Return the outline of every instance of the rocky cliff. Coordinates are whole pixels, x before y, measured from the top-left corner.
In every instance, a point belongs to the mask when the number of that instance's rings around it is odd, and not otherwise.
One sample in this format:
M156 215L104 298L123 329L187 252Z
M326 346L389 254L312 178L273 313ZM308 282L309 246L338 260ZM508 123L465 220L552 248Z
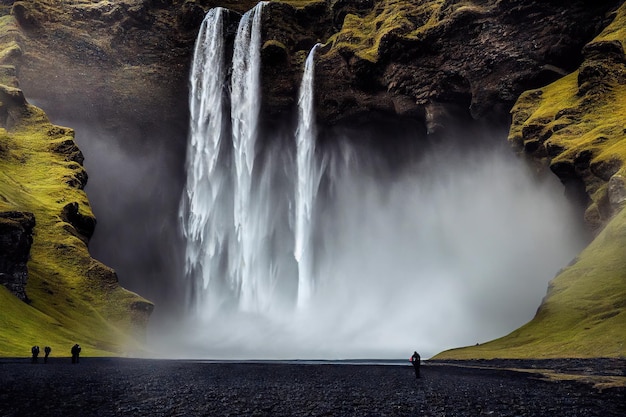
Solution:
M568 292L560 290L576 277L588 282L587 275L608 265L601 249L618 243L619 232L623 194L620 121L623 61L622 10L615 14L622 1L440 0L407 1L389 0L289 0L268 3L263 22L263 117L265 129L275 129L293 117L303 62L313 43L324 43L317 57L317 85L318 121L323 130L355 123L375 125L379 120L412 121L432 135L459 121L509 125L509 110L514 107L511 143L541 170L548 166L565 183L568 194L586 209L585 220L596 232L609 224L577 262L555 279L549 294ZM1 8L15 18L19 29L3 54L16 60L21 89L55 117L76 119L113 133L121 143L163 148L175 157L173 168L163 167L168 177L180 177L183 163L187 120L187 77L195 35L206 10L218 5L233 9L228 27L231 43L239 15L256 3L203 0L132 0L110 1L4 0ZM55 215L63 226L49 229L68 232L82 246L93 229L93 219L84 196L55 203ZM598 309L595 321L584 325L598 330L623 320L625 298L617 268L603 272L605 290L615 289L616 297L607 310L603 294L589 293L589 308ZM80 189L86 178L69 130L46 126L41 128L61 149L73 188ZM151 227L150 203L118 215L128 223L99 230L114 236L143 233ZM145 245L152 254L139 268L161 270L145 286L147 291L171 280L171 267L161 263L155 239L145 238ZM175 223L177 194L169 190L161 200L161 215ZM113 287L113 273L98 264L85 263L81 267L102 278ZM508 343L502 356L521 355L526 339ZM570 329L570 322L558 320L544 328L564 339L572 334L554 332L554 326ZM537 317L553 317L549 296ZM545 354L556 355L586 354L573 347ZM601 354L612 355L624 353L623 342L620 348L612 345ZM578 304L580 294L567 296L568 303ZM116 244L131 251L124 243L132 239L117 238ZM134 155L147 148L133 145ZM7 68L8 85L16 85ZM468 355L490 355L485 349Z

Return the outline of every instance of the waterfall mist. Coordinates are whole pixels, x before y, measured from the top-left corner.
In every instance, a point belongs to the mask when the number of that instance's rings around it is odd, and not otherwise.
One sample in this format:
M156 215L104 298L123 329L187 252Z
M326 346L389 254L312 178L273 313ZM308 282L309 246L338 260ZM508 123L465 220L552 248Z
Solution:
M316 241L316 290L305 307L254 313L234 310L202 316L191 316L174 346L164 347L166 355L200 357L252 358L309 358L402 357L417 348L426 358L443 349L482 342L503 335L530 320L546 291L548 281L581 250L582 238L570 207L556 181L539 182L530 176L527 168L506 149L483 148L461 153L448 147L434 148L400 174L383 173L377 155L356 151L352 140L336 138L341 145L327 151L326 196L317 206ZM285 295L293 297L291 289Z

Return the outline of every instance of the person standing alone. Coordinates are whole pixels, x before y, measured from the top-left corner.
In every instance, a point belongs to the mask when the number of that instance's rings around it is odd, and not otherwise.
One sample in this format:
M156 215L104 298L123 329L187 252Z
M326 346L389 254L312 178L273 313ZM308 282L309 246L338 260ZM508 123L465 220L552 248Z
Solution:
M419 354L415 351L414 352L410 359L414 368L416 378L420 379L420 372L421 358Z
M71 349L72 359L72 363L74 364L79 363L79 356L81 349L81 347L77 344L75 344Z

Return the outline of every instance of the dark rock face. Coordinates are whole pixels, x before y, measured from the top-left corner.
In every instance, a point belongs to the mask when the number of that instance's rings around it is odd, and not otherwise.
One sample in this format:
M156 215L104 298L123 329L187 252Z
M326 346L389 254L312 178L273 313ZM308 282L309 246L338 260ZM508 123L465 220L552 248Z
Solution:
M298 9L286 3L272 2L265 7L263 27L263 119L270 124L289 119L293 115L304 59L313 45L318 42L327 44L318 53L316 97L319 123L330 125L377 114L425 120L431 107L461 109L474 119L508 121L508 112L521 92L544 85L575 69L582 60L581 50L586 43L607 24L606 13L621 2L556 2L482 0L469 5L454 0L439 4L425 0L417 5L400 3L390 6L381 0L313 1ZM127 0L115 3L69 4L57 9L54 2L23 0L14 4L13 13L28 36L23 40L28 46L21 75L27 93L37 97L58 94L62 102L59 113L82 110L86 119L104 121L105 126L129 138L143 130L155 138L152 121L164 121L184 137L187 119L187 77L195 37L205 12L211 7L222 6L241 14L257 2L171 0L167 1ZM346 16L366 26L375 22L375 30L355 33ZM40 74L57 72L60 64L66 73L51 85ZM404 24L389 31L395 20L375 20L386 13L404 20ZM374 45L369 57L364 55L363 47ZM88 29L92 36L84 37L81 33ZM45 54L58 54L52 61ZM617 49L618 44L603 48Z
M372 0L313 1L297 9L287 3L271 2L264 8L263 35L263 119L270 127L293 119L303 63L311 47L317 42L326 43L317 55L316 82L318 122L329 126L381 116L416 119L438 129L447 121L438 116L461 109L465 117L508 123L508 112L521 92L544 85L575 69L582 60L581 48L607 24L606 13L621 2L540 2L531 0L460 2L389 3ZM97 121L125 140L139 137L162 142L161 136L185 138L187 125L187 78L195 37L206 10L217 5L235 10L229 16L227 35L231 43L239 14L252 7L256 2L170 0L166 1L128 0L112 3L58 5L49 1L24 0L14 3L13 12L25 32L27 49L20 75L27 94L39 98L59 97L51 113L84 112L84 119ZM39 74L54 73L64 70L52 85ZM181 153L185 143L170 140L167 146ZM170 127L166 135L154 128L156 120ZM620 47L616 44L584 54L603 53ZM395 28L396 17L404 23ZM81 35L87 29L92 36ZM54 60L44 55L55 54Z
M360 53L361 43L367 44L376 34L350 32L342 38L347 26L344 19L348 12L363 16L369 13L385 12L382 2L350 2L318 3L296 11L285 5L272 3L266 8L265 38L284 45L288 59L264 61L266 113L268 117L279 115L293 105L301 71L302 57L316 41L331 42L320 52L316 69L318 113L320 122L333 124L361 115L380 113L389 116L425 117L428 105L464 107L473 119L506 120L511 107L521 92L548 83L575 69L582 59L581 48L606 25L605 13L620 2L588 3L542 2L526 1L483 1L475 7L459 7L453 2L442 8L434 23L423 21L416 5L413 10L402 10L408 21L407 27L391 31L380 38L376 57L369 58ZM387 22L376 22L376 29L383 31ZM366 26L373 15L358 21ZM410 35L411 29L421 31L419 35ZM362 35L363 39L354 42L355 35Z
M4 127L8 129L12 128L20 117L20 114L24 109L26 105L26 101L22 91L20 89L0 84L0 126Z
M29 213L12 211L0 213L0 284L4 285L10 291L19 298L24 301L28 300L25 289L28 277L27 263L33 239L32 235L35 224L35 218L33 214Z

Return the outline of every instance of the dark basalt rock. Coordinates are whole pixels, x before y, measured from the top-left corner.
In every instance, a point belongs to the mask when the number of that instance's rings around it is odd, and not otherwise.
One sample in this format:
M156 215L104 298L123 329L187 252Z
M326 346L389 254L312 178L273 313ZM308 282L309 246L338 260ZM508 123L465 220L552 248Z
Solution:
M583 48L582 53L586 60L609 59L613 59L618 62L625 62L626 58L622 44L616 40L611 41L599 41L588 44Z
M75 235L87 244L94 232L96 224L96 219L91 216L87 216L79 212L79 204L75 201L64 206L60 217L66 222L72 225L76 231Z
M0 213L0 284L5 286L10 291L19 298L24 301L28 301L25 289L28 277L28 273L27 264L33 239L32 235L35 224L35 216L31 213L13 211Z
M177 17L180 27L184 30L191 30L195 28L199 27L203 20L206 13L204 9L194 1L185 1L181 7L180 13Z
M14 126L16 122L20 117L25 108L27 103L22 90L4 85L0 85L0 126L10 129Z
M582 60L581 48L606 24L605 13L612 5L608 2L598 5L572 4L524 0L516 2L481 1L476 7L462 7L452 13L454 1L443 7L438 23L424 29L419 38L406 37L401 31L391 31L381 38L376 62L360 57L354 50L329 44L319 50L316 59L316 84L318 123L332 125L378 113L389 116L422 118L431 103L464 107L467 115L475 119L507 121L512 105L523 91L547 84L574 70ZM284 49L263 55L264 120L276 120L293 111L305 56L315 42L325 42L342 27L345 16L349 13L364 17L382 4L375 1L337 1L314 3L304 9L295 10L289 5L271 2L265 9L263 38L274 46L280 44ZM613 53L620 54L616 45L606 45ZM594 53L593 47L584 53Z
M84 156L82 152L75 143L73 139L66 139L59 142L56 142L51 145L51 150L56 153L60 154L64 156L66 161L68 162L72 161L82 165L84 161Z
M608 182L613 175L620 169L622 165L622 161L616 158L614 159L602 160L595 162L591 163L590 168L593 174L603 180Z

